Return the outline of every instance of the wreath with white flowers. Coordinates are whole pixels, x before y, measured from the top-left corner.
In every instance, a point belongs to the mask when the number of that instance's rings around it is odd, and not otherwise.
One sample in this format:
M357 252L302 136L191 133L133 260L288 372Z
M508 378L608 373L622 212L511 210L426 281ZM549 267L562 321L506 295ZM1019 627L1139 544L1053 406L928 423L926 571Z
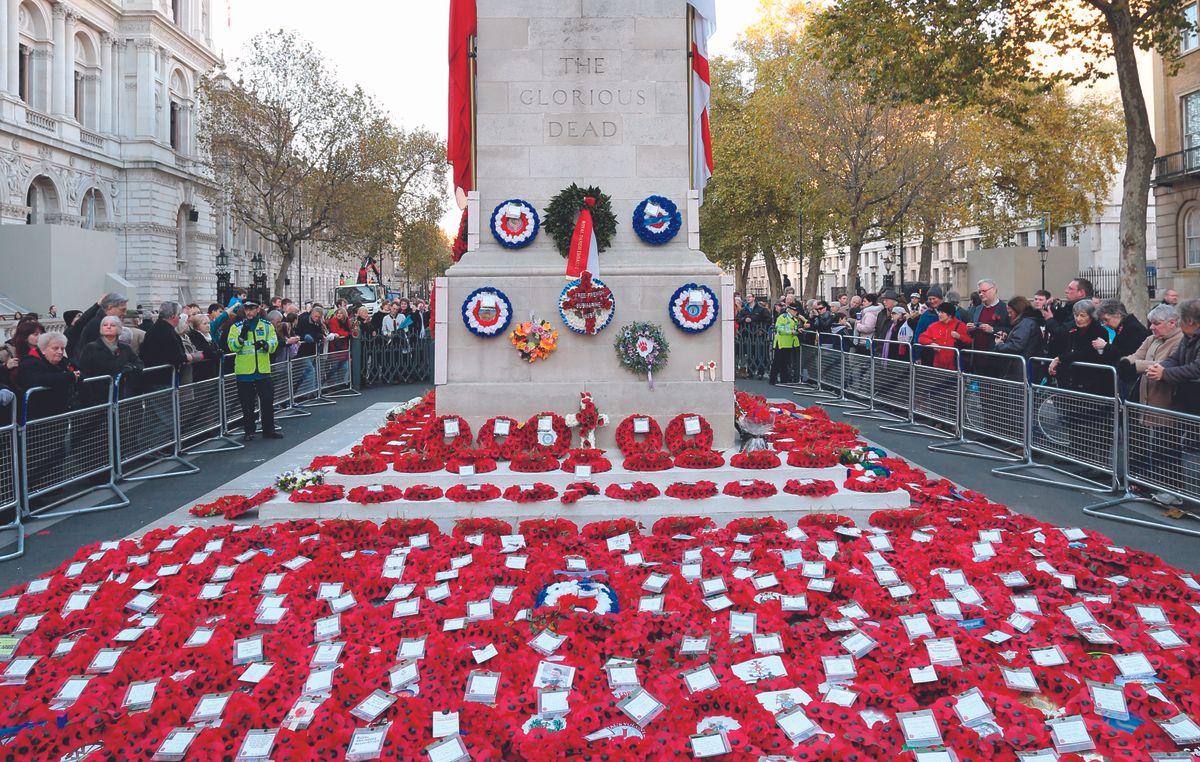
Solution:
M490 228L494 237L501 246L511 249L523 248L533 242L536 237L541 225L540 217L534 208L526 201L519 199L510 199L500 203L494 210L490 219Z
M663 196L653 195L641 201L633 212L632 225L639 238L647 244L656 245L663 245L675 238L681 228L681 215L675 203Z
M611 289L598 278L594 278L586 269L580 277L568 283L560 294L559 305L560 316L567 328L576 333L587 335L596 335L610 323L615 313L615 300Z
M503 292L495 288L483 287L472 292L463 303L462 316L465 325L470 332L480 337L493 337L502 333L511 322L513 311L512 303Z
M709 288L701 284L687 283L674 292L668 304L668 312L673 323L682 330L692 333L702 332L715 325L719 312L719 304L716 294Z
M558 607L560 599L569 596L572 600L572 610L601 615L616 613L620 610L615 592L606 584L584 580L574 579L553 583L545 587L537 597L534 607Z

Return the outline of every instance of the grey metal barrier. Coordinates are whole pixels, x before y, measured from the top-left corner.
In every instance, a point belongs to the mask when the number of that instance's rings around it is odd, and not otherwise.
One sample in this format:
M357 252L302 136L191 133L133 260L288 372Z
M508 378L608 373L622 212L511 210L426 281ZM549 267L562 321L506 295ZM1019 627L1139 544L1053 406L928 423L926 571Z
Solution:
M116 478L120 481L142 481L196 473L200 468L181 456L181 423L176 383L178 375L174 367L165 365L145 369L138 374L138 380L144 392L135 396L121 397L122 375L117 377L114 411L114 438L117 453L115 461ZM171 470L145 474L146 470L169 463L175 467Z
M1123 494L1117 498L1084 507L1085 514L1141 526L1200 537L1200 530L1156 520L1146 516L1115 513L1114 509L1124 505L1147 504L1162 508L1160 502L1133 492L1134 486L1166 494L1195 505L1200 505L1200 417L1136 403L1126 403L1122 408L1121 445L1119 449L1124 475Z
M358 396L362 394L353 388L351 353L349 349L341 349L328 352L319 356L319 364L322 393L328 399L334 399Z
M1027 460L1029 447L1027 417L1029 408L1028 375L1025 359L1019 355L963 349L959 351L961 371L959 375L959 435L955 440L929 445L929 449L991 460L1018 462ZM980 441L979 436L1001 443L1010 449ZM946 352L945 348L937 347L936 352ZM973 434L976 438L968 438L966 434Z
M936 356L933 352L921 353L922 347L893 342L907 347L909 361L900 365L894 361L882 362L876 357L877 389L882 391L884 404L904 410L907 417L899 423L881 425L883 429L934 439L961 439L961 428L959 412L961 408L961 379L957 369L960 362L959 349L952 347L938 347L935 352L943 352L956 369L950 370L920 363L924 357L932 362Z
M433 381L434 341L429 338L413 339L403 334L395 337L376 336L359 340L360 354L361 380L363 386L385 384L403 384ZM769 366L764 366L764 372Z
M896 411L905 411L911 419L911 364L909 360L911 348L907 342L877 339L870 344L871 354L864 359L868 380L868 407L864 410L854 410L847 412L847 416L890 422L894 425L906 424L905 414L884 409L891 406Z
M1109 365L1077 362L1070 365L1071 370L1090 374L1095 383L1094 393L1048 385L1034 385L1030 387L1026 453L1022 463L993 470L999 476L1091 491L1110 492L1119 490L1121 485L1119 452L1121 413L1117 370ZM1073 464L1073 470L1033 459L1036 453ZM1035 369L1053 362L1048 358L1034 358L1029 362ZM1091 478L1085 473L1097 471L1101 478ZM1037 475L1037 471L1049 471L1057 476Z
M836 399L821 403L827 407L842 408L857 411L865 411L869 408L863 403L871 397L871 372L870 341L849 336L834 336L833 348L827 347L822 348L822 371L829 367L833 372L832 377L838 379Z
M193 442L188 446L183 448L182 453L190 455L206 454L236 450L245 446L224 435L223 416L223 380L220 375L220 360L216 360L216 376L179 387L178 397L181 443Z
M241 432L232 427L242 420L242 413L237 391L236 378L234 371L235 354L227 354L222 357L220 366L221 394L222 436L227 437L238 436Z
M18 445L17 428L14 423L0 428L0 515L5 523L0 524L0 532L11 531L15 533L15 550L0 555L0 561L8 560L20 557L24 553L25 539L25 529L22 519L18 462Z
M285 359L271 364L271 375L276 421L283 419L312 416L311 412L297 406L293 397L294 383L292 372L292 362Z
M314 354L302 357L297 357L290 360L291 388L291 399L294 406L302 408L314 407L335 404L334 400L327 399L322 394L320 366L321 351Z
M81 398L104 400L88 407L24 420L18 432L20 502L24 517L54 518L122 508L130 504L129 499L116 483L117 467L114 432L113 377L104 375L80 383ZM111 499L98 505L53 511L59 506L99 491L111 492ZM25 412L36 395L61 393L42 387L27 390L24 400ZM83 488L74 492L67 489L81 484Z
M820 335L816 331L803 330L799 333L800 345L797 352L797 377L795 382L779 384L783 388L791 389L796 396L819 398L828 398L832 395L821 387Z

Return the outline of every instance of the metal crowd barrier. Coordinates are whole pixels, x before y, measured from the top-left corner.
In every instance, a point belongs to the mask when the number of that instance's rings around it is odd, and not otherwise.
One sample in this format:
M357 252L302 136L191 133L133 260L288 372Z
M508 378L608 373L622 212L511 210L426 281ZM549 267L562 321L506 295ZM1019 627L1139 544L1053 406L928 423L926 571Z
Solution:
M118 473L112 399L113 379L110 375L89 379L78 385L83 399L91 399L90 392L95 389L101 390L96 398L104 401L86 408L24 420L19 432L20 502L24 517L54 518L122 508L130 504L129 499L117 484ZM58 506L98 491L109 491L114 499L96 506L53 511ZM60 393L42 386L25 392L23 414L27 415L30 401L38 394ZM33 509L30 500L46 496L51 502ZM83 488L68 495L55 497L55 493L82 484Z
M828 406L844 408L853 411L863 412L869 410L869 401L873 394L873 368L871 339L856 338L841 336L839 340L842 375L841 395L838 400L828 403Z
M320 353L294 358L290 361L291 387L291 394L292 404L297 407L308 408L335 404L335 401L323 397L321 385L321 375L319 371Z
M271 374L275 414L275 420L312 416L311 412L297 406L293 397L292 361L287 360L281 360L271 365ZM241 415L239 406L239 419Z
M319 356L320 381L323 396L327 399L334 399L358 396L362 394L353 388L351 354L349 349L342 349L329 352Z
M429 338L413 339L403 334L395 337L376 336L358 341L360 348L361 384L365 386L380 384L400 384L433 381L433 340ZM766 373L770 363L762 367L762 374ZM748 345L742 345L745 353Z
M1200 417L1135 403L1126 403L1122 410L1120 446L1118 450L1124 476L1123 494L1117 498L1084 507L1085 514L1150 528L1159 529L1200 537L1200 530L1154 520L1143 516L1131 516L1112 512L1119 506L1135 504L1149 504L1162 507L1157 501L1133 492L1134 487L1169 494L1180 500L1200 505Z
M1101 492L1118 491L1121 487L1120 461L1118 450L1121 422L1121 403L1116 369L1110 365L1076 362L1069 368L1097 374L1105 380L1105 394L1100 395L1049 385L1028 385L1028 417L1024 439L1026 456L1021 464L995 469L996 475L1048 484ZM1073 463L1085 469L1097 471L1107 478L1100 481L1054 465L1033 460L1036 453ZM1029 471L1051 471L1070 480L1033 474ZM1031 366L1050 365L1050 358L1032 358Z
M122 374L118 375L115 390L114 414L115 418L114 437L116 445L116 476L119 481L144 481L199 472L198 466L183 458L180 452L182 437L178 390L176 384L178 373L173 366L164 365L145 369L136 376L145 392L137 395L122 397ZM178 468L170 471L143 474L147 469L167 463L174 463ZM134 467L140 461L146 461Z
M25 528L22 522L18 465L18 448L17 425L11 424L0 428L0 515L5 523L0 524L0 532L14 531L16 538L16 549L0 556L0 561L8 560L20 557L24 553L25 537Z
M742 370L750 378L768 375L771 364L774 332L773 324L743 324L738 325L735 344L741 347L741 351L735 350L735 357L738 370Z
M817 332L805 330L800 332L800 342L798 362L798 377L796 383L784 383L779 386L793 390L793 394L797 396L825 399L834 397L822 387L822 369L820 336ZM773 343L773 331L769 331L766 344L769 348Z
M1019 355L963 349L958 352L958 362L959 436L955 440L928 445L930 450L945 451L984 459L1017 462L1028 459L1027 417L1028 413L1028 376L1025 359ZM1021 450L1020 455L980 439L989 439ZM935 351L943 352L948 350L938 347ZM966 434L973 434L977 438L968 438Z
M182 454L193 455L208 454L242 449L244 445L230 438L226 433L225 416L225 397L224 356L215 362L216 376L179 387L179 399L181 444L194 440L200 440L181 450Z

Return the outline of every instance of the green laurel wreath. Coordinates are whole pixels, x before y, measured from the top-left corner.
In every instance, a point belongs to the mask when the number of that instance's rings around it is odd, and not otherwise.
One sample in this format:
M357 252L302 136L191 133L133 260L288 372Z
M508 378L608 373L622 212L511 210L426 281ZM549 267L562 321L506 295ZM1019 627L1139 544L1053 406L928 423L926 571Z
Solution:
M580 210L584 209L584 198L590 196L596 199L596 203L592 210L593 223L599 251L603 251L609 247L616 230L617 219L611 208L611 198L594 185L583 189L574 183L551 199L543 214L542 226L551 235L560 254L565 258L569 256L570 244Z

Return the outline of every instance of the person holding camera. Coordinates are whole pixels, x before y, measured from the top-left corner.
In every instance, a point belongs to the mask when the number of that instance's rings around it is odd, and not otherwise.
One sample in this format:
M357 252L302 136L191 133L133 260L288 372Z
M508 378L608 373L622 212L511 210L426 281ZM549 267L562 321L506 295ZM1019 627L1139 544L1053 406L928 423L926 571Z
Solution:
M260 318L259 304L246 300L243 304L245 318L233 326L229 333L228 340L229 349L235 354L234 367L237 383L238 395L243 414L243 427L246 442L252 440L255 432L255 398L257 397L261 411L263 437L269 439L281 439L283 435L275 429L273 403L274 394L271 373L271 355L278 347L277 335L271 323Z

